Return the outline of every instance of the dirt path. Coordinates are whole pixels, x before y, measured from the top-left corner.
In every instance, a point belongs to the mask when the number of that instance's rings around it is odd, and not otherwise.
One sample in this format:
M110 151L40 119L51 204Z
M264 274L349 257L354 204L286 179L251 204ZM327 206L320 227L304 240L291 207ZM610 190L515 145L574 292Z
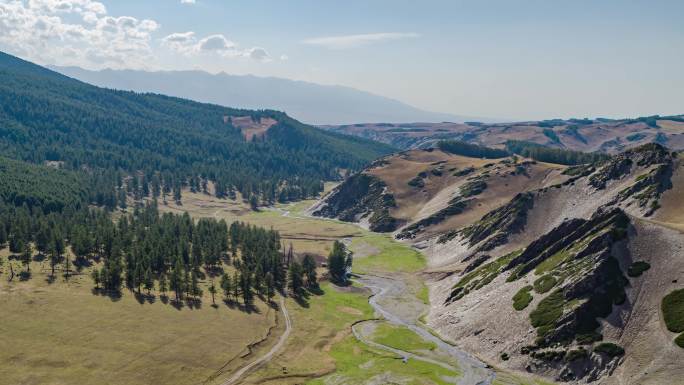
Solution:
M458 380L458 385L490 385L495 377L495 373L483 363L454 346L445 342L431 333L416 322L420 314L414 314L405 307L400 306L402 302L395 299L405 298L410 295L404 282L400 279L370 275L360 275L356 281L372 290L373 294L369 299L369 303L387 322L408 328L426 341L436 344L438 349L445 354L455 359L459 364L457 369L461 374ZM355 336L360 342L389 351L409 359L416 359L435 364L448 369L455 370L453 366L448 363L424 357L367 340L352 327Z
M252 362L245 366L244 366L231 375L228 379L222 382L221 385L231 385L236 383L249 371L271 360L273 357L284 345L291 332L292 327L292 323L285 305L285 300L281 297L280 301L280 305L286 324L286 330L280 337L277 343L266 353Z

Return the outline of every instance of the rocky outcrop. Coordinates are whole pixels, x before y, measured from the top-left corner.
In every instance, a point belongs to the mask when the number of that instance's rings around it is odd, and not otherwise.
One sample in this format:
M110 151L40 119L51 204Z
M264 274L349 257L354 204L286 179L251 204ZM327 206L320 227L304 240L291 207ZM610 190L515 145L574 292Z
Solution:
M604 189L609 181L619 179L631 172L633 164L640 167L645 167L658 164L670 164L672 161L672 155L666 148L659 144L655 143L650 143L623 152L614 156L609 160L593 174L589 177L589 184L597 189Z
M390 232L396 230L399 222L389 214L389 209L396 206L394 198L387 190L386 184L381 180L373 176L364 173L360 173L350 177L333 191L325 201L323 205L313 212L314 216L333 218L349 222L356 222L367 218L370 231L383 232Z
M478 246L474 252L488 251L493 249L498 246L507 242L509 236L520 232L523 230L527 220L527 213L533 207L534 201L534 194L529 192L517 194L509 203L488 213L477 222L461 230L449 232L438 239L438 243L445 243L460 235L467 241L470 247Z

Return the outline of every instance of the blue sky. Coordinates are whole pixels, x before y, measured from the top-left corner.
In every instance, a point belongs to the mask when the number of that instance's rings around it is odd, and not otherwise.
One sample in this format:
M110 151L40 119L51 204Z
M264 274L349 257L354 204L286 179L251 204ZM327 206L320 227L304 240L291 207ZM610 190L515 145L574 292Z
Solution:
M345 85L391 97L429 110L495 118L528 119L563 117L616 117L684 113L684 22L684 1L602 1L596 0L546 1L415 1L393 0L337 1L195 0L194 4L183 4L177 0L0 0L0 45L2 49L45 64L77 65L89 68L201 69L209 71L284 77L321 83ZM26 20L50 24L41 30Z

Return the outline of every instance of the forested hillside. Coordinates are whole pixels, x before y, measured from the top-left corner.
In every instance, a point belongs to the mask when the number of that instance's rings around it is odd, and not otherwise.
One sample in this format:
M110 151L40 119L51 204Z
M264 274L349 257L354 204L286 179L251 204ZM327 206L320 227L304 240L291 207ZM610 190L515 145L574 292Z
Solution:
M340 170L357 169L381 155L392 151L391 147L366 140L322 131L302 124L280 112L267 110L260 111L240 110L152 94L141 94L103 89L77 81L9 55L0 53L0 150L4 156L36 163L59 161L65 168L105 171L111 180L116 180L117 171L129 176L140 171L147 183L156 181L167 189L179 190L185 184L216 181L216 195L223 196L238 190L246 197L254 196L265 201L298 199L315 195L322 190L322 181L339 178ZM247 141L241 130L232 124L232 118L249 117L255 122L270 118L275 122L265 134Z

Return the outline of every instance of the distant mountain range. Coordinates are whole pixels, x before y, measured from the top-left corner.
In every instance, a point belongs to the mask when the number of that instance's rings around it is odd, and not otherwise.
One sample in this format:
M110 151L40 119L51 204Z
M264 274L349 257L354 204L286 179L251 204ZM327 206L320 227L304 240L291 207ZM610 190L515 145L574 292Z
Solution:
M404 149L432 147L437 142L445 139L458 140L498 148L505 147L508 141L523 141L551 147L589 152L619 153L626 149L648 143L655 142L675 150L684 149L684 115L668 116L655 116L619 119L555 119L539 121L500 123L491 124L472 121L464 123L413 123L393 124L387 123L343 125L335 126L326 125L321 127L331 131L349 135L353 135L385 143Z
M311 124L335 124L392 122L396 123L417 122L462 122L468 120L488 120L426 111L389 98L347 87L323 85L274 77L260 77L249 75L212 74L201 71L174 71L152 72L129 70L111 70L91 71L76 67L50 67L55 71L88 83L108 88L141 92L153 92L231 107L250 109L270 109L282 111L299 120Z

